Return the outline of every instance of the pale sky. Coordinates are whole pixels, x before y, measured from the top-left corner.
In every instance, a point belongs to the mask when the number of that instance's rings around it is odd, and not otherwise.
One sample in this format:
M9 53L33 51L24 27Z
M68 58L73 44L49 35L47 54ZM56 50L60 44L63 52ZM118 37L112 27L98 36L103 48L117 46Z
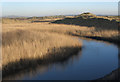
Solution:
M1 2L119 2L119 0L1 0Z
M4 3L2 0L2 15L5 16L11 15L24 16L42 16L59 15L75 15L85 12L90 12L97 15L118 15L118 4L117 0L104 0L105 1L115 1L113 2L90 2L91 1L87 2L76 2L81 0L75 0L73 1L75 2L71 2L74 0L70 0L68 1L70 2L64 2L67 1L69 0L60 0L59 1L64 1L62 2L51 2L53 1L57 1L59 0L49 0L49 3L48 0L44 0L45 2L40 2L41 1L44 1L42 0L39 0L40 1L39 2L36 2L35 1L39 1L37 0L35 0L33 2L29 2L32 1L33 1L34 0L32 0L30 0L28 2L14 2L17 1L21 1L23 0L4 0ZM12 2L6 2L8 1L14 1ZM88 0L84 0L84 1L88 1ZM102 0L98 0L98 1L102 1ZM28 1L26 0L23 1ZM91 0L94 1L96 0Z

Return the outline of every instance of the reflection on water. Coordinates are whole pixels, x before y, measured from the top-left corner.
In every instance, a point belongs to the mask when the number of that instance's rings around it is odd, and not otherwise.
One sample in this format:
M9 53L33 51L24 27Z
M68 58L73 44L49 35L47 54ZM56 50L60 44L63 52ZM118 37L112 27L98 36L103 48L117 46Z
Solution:
M76 55L74 55L68 59L64 61L59 62L55 62L50 64L39 65L39 66L33 69L33 68L27 70L23 70L23 71L15 75L10 76L4 79L13 79L30 80L63 80L91 80L95 79L100 78L108 74L112 71L118 68L118 49L115 45L111 44L107 44L102 42L91 41L83 40L83 47L82 51L81 51Z

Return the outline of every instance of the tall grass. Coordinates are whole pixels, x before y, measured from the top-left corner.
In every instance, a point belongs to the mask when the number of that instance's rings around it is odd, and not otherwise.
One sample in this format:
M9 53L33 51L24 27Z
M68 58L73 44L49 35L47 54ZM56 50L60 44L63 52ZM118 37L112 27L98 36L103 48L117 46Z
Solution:
M43 59L48 59L45 61L53 60L59 60L60 57L64 58L64 57L68 56L72 53L77 50L78 51L81 47L81 43L76 39L72 39L73 37L65 35L61 35L54 33L47 32L43 32L32 30L20 29L18 30L11 31L7 32L4 32L2 36L3 40L2 47L2 57L3 75L4 75L12 71L12 72L16 70L25 68L26 66L33 65L37 63L36 61ZM57 58L57 59L53 57L56 56ZM23 61L21 65L21 63L22 59L24 62ZM15 63L18 62L17 64Z

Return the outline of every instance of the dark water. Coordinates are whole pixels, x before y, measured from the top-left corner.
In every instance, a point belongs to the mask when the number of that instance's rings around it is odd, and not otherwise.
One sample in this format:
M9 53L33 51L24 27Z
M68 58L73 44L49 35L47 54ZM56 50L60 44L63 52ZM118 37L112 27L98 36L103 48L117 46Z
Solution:
M76 55L74 55L67 60L65 61L54 63L47 65L41 65L39 66L35 69L30 69L9 77L6 79L12 79L29 80L92 80L97 79L103 77L108 74L114 70L118 68L118 61L119 63L118 54L118 49L115 45L102 42L92 41L83 40L83 47L82 51L81 51Z

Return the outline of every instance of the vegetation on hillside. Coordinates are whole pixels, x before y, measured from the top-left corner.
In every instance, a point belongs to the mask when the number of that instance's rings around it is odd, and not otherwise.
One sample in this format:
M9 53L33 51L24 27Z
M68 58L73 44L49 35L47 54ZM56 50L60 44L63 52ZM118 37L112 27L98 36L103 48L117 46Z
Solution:
M72 32L73 35L82 36L89 38L91 38L101 40L105 40L117 43L120 41L120 38L118 32L119 34L119 30L120 26L118 21L117 19L119 18L114 17L116 18L112 17L112 18L104 16L97 16L93 14L89 13L85 13L81 14L77 16L70 18L65 18L61 20L57 20L52 22L52 23L59 24L75 25L80 26L82 30L82 27L87 27L92 29L94 30L84 31L85 32L78 30L75 32L74 31L74 35Z

